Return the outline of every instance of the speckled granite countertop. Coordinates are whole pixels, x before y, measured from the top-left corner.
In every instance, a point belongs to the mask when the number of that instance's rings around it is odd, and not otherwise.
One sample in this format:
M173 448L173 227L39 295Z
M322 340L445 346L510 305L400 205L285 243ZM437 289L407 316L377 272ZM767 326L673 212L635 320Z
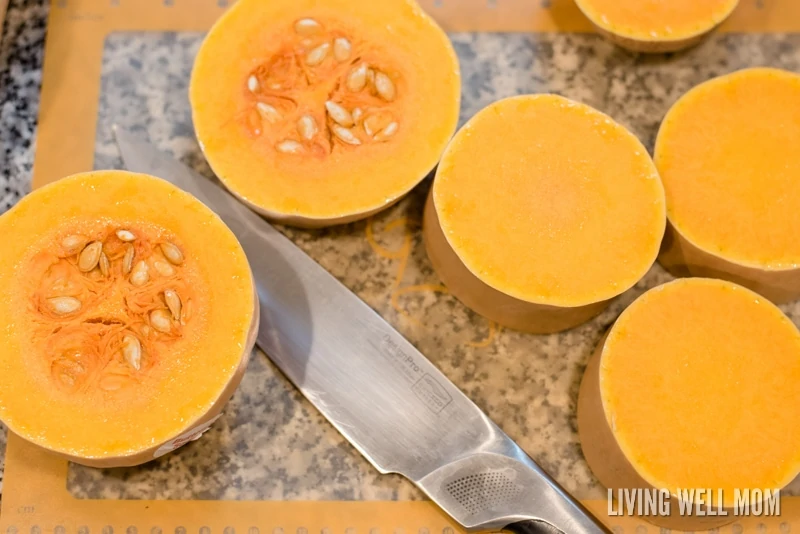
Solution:
M0 214L6 211L23 195L29 191L39 96L47 7L46 0L10 0L0 39ZM6 430L0 423L0 451L5 450ZM2 490L3 468L3 456L0 452L0 493Z
M420 289L439 285L422 247L419 230L422 203L429 184L427 180L401 203L370 221L317 232L282 229L301 247L400 330L566 488L582 498L605 496L582 458L575 425L575 402L583 366L602 332L631 301L643 291L671 278L658 266L596 319L560 335L536 336L495 329L445 292ZM256 352L241 387L221 419L204 438L141 468L102 470L71 466L68 478L69 491L81 498L244 499L421 499L414 487L398 477L379 475L285 380L264 355ZM716 35L689 53L644 58L621 51L593 34L453 34L452 39L461 61L463 78L462 122L495 99L520 93L553 91L599 108L627 126L651 148L659 122L670 105L691 86L714 76L750 65L771 65L800 71L800 35ZM130 33L110 35L105 43L94 168L121 167L110 126L116 122L135 130L205 174L210 174L194 140L186 94L189 70L203 35L186 33ZM3 167L4 209L28 187L41 52L43 7L14 0L7 24L17 43L4 46L0 67L11 66L6 74L0 138L8 163ZM783 307L796 322L800 317L800 305Z

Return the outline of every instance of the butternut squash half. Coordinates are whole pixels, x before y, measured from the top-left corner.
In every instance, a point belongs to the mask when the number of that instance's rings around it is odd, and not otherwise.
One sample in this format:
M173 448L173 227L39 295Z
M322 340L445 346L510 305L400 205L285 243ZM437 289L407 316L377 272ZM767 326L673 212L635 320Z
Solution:
M670 516L645 515L645 519L664 527L681 530L704 531L736 520L732 510L737 491L752 490L749 496L755 499L760 491L781 489L800 473L800 408L796 402L800 377L800 331L772 302L747 289L727 281L686 277L649 290L624 311L595 350L583 377L578 400L578 429L585 457L600 482L610 489L656 488L670 493ZM703 494L713 510L722 509L727 515L680 514L678 489L712 489L711 495ZM699 499L684 494L685 501L696 505Z
M633 51L659 53L676 51L695 45L720 24L732 13L739 0L575 0L577 5L603 36L623 47Z
M239 384L254 343L259 318L256 293L248 262L238 241L224 223L198 200L165 181L150 176L119 171L100 171L69 176L33 192L0 218L0 285L4 290L0 300L0 418L16 435L84 465L107 467L141 464L196 438L214 421Z
M318 227L352 221L384 209L402 197L432 170L456 128L460 101L460 78L458 60L446 35L413 0L240 0L211 28L198 53L191 76L190 96L195 132L208 162L228 189L251 207L272 220L305 227Z
M479 112L455 135L440 162L425 210L423 233L428 254L437 273L453 294L471 309L507 327L537 333L555 332L580 324L604 309L611 299L633 286L654 263L665 228L665 205L663 188L654 165L645 148L633 134L601 112L557 95L523 95L498 101Z
M678 100L666 115L658 133L654 159L665 185L669 225L659 262L673 274L722 278L741 284L778 303L800 298L800 161L800 75L772 68L752 68L722 76L698 85Z

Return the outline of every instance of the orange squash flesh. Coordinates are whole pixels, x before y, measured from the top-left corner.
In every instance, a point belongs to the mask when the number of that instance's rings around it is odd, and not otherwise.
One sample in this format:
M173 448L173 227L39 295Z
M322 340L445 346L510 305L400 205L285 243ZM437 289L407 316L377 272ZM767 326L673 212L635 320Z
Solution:
M197 56L191 78L190 95L195 131L208 162L222 181L238 197L268 218L297 226L316 227L353 221L390 206L416 185L433 168L457 126L460 98L460 75L456 55L445 33L411 0L389 0L378 2L363 0L280 0L276 1L240 0L218 21L207 36Z
M247 260L236 238L215 214L194 198L161 179L120 171L100 171L70 176L33 192L0 218L0 287L5 288L0 304L0 373L4 378L0 394L0 419L17 435L79 463L104 467L138 464L149 460L175 438L212 421L235 391L254 343L258 320L257 300Z
M666 52L679 50L695 44L728 17L738 4L737 0L576 0L577 5L601 33L623 47L639 52Z
M670 226L669 237L659 260L673 273L720 277L740 283L780 303L800 297L800 218L796 215L800 209L800 160L796 155L800 142L800 75L775 69L758 68L743 70L708 81L692 89L674 104L666 116L659 131L654 159L664 182Z
M642 487L663 488L674 494L678 489L703 488L722 489L722 501L712 503L729 509L733 504L736 489L780 489L800 473L800 411L790 399L796 398L800 374L800 334L794 324L772 303L750 290L726 281L688 277L654 288L637 299L618 319L593 355L582 381L579 399L578 419L581 442L589 465L603 484L612 489ZM732 513L727 517L647 518L665 526L690 530L710 528L736 519ZM675 498L673 515L678 516L678 504Z
M571 326L600 311L607 301L633 286L654 262L665 226L664 194L657 172L644 147L628 130L594 109L555 95L528 95L501 100L476 114L456 135L441 160L431 192L430 206L425 221L426 242L433 264L452 292L474 310L507 326L532 331L550 331ZM568 310L563 318L550 325L547 316ZM492 293L500 301L492 302Z

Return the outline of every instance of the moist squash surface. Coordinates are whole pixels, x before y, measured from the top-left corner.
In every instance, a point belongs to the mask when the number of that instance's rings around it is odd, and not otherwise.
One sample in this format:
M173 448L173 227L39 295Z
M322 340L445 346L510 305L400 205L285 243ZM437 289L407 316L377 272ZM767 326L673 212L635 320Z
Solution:
M16 434L78 462L100 466L133 465L153 458L160 447L187 431L212 421L236 389L253 344L258 321L257 302L248 262L236 238L215 214L194 198L161 179L120 171L100 171L70 176L31 193L0 218L0 286L5 289L0 301L0 373L0 419Z
M501 100L480 111L459 131L447 149L438 168L432 191L433 204L446 240L470 272L495 290L523 301L553 306L574 307L604 301L627 290L646 273L655 259L664 230L665 216L663 189L651 158L636 137L609 117L589 107L555 95L528 95Z
M387 0L379 2L364 0L278 0L274 1L240 0L216 23L201 46L192 73L190 92L194 126L205 156L220 179L236 195L269 218L303 226L319 226L350 221L385 208L410 190L433 168L456 128L460 98L460 78L457 58L445 33L411 0Z
M737 0L575 0L579 7L595 26L608 35L620 38L619 44L643 51L665 51L678 49L694 43L695 39L710 31L728 17L737 5Z
M800 331L773 303L743 287L721 280L686 278L654 288L635 301L617 320L600 350L599 389L606 421L625 458L645 481L656 488L722 488L725 506L731 506L736 488L780 489L800 473L800 408L788 399L796 399L800 380ZM611 454L606 449L601 460L610 464ZM584 442L584 448L598 445Z
M678 232L692 244L711 254L745 266L774 270L797 268L800 263L800 187L800 159L796 148L800 145L800 75L775 69L757 68L743 70L708 81L692 89L679 99L668 112L659 130L654 157L665 187L669 220Z

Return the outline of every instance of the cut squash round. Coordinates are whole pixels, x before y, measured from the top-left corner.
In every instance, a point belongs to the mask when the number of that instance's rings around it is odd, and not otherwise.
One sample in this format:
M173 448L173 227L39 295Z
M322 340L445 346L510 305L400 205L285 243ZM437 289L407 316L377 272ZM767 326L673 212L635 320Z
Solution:
M576 0L577 5L597 29L599 33L618 45L633 51L659 53L677 51L694 45L725 20L735 9L739 0Z
M107 467L136 465L158 457L197 437L216 419L240 382L254 343L259 320L257 298L249 265L239 242L223 222L198 200L165 181L150 176L119 171L102 171L72 175L33 192L0 218L0 285L4 289L0 304L0 372L4 384L0 393L0 420L22 438L84 465Z
M211 28L198 53L191 76L190 97L195 132L208 162L223 184L246 204L271 220L304 227L318 227L349 222L386 208L406 194L433 169L457 125L460 101L460 75L457 57L445 32L412 0L273 0L240 0Z
M449 290L467 306L503 326L536 333L556 332L584 322L607 306L608 301L633 286L654 263L665 228L664 192L654 165L639 139L611 118L587 106L556 95L526 95L501 100L480 111L457 133L440 162L425 210L423 235L432 264Z
M767 67L739 71L713 79L695 87L678 100L668 112L658 132L654 158L665 187L669 225L659 262L673 274L722 278L738 283L758 292L777 303L783 303L800 297L800 190L800 158L796 155L800 141L800 75Z
M600 482L612 490L651 488L670 492L670 516L645 518L664 527L683 530L706 530L732 521L736 491L748 491L751 498L782 488L800 473L800 411L795 401L800 381L800 331L772 302L741 286L717 279L683 278L647 291L623 312L594 352L583 377L578 400L578 429L585 457ZM681 515L677 492L692 489L707 490L701 510L727 509L728 515Z

